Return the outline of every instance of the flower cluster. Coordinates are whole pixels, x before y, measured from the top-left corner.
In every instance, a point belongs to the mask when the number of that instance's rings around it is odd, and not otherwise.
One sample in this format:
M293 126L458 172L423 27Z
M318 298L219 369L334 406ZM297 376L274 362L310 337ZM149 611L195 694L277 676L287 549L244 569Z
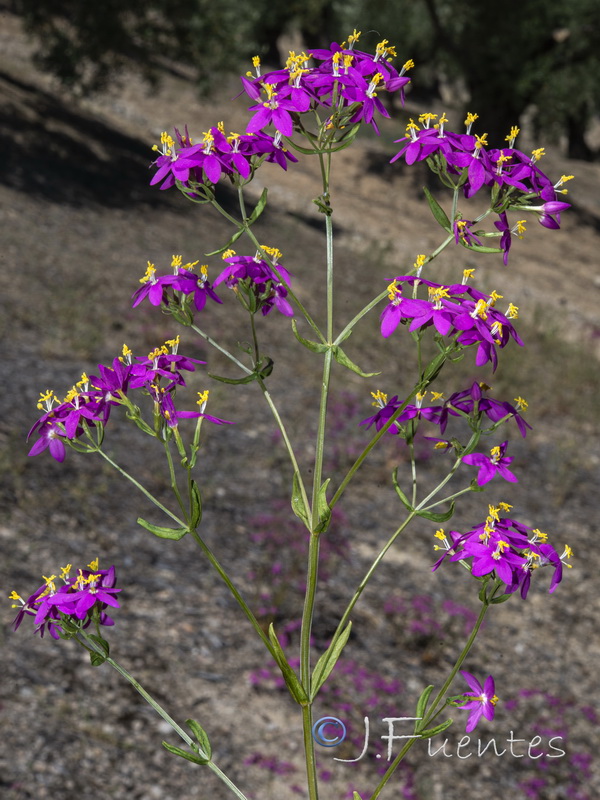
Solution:
M491 575L505 584L505 594L510 594L519 589L524 600L527 596L533 571L541 567L551 566L553 570L549 591L553 592L562 580L563 565L570 567L568 560L573 554L568 544L561 555L548 542L548 535L537 529L532 529L513 519L499 516L501 511L508 512L512 506L502 502L495 506L489 505L489 512L485 521L463 534L452 530L447 536L441 528L435 535L442 544L434 547L445 551L431 569L436 571L445 559L467 563L473 577L481 578Z
M111 626L115 623L106 613L107 606L118 608L119 604L114 596L122 590L115 588L116 580L115 567L111 566L108 570L98 569L98 560L94 559L86 569L78 569L75 578L71 577L72 564L68 564L61 569L59 579L55 574L44 578L44 583L25 600L13 590L10 595L14 608L20 608L13 624L13 630L17 630L26 615L34 616L35 631L43 637L46 629L54 639L58 639L66 622L74 623L78 628L85 628L94 620L104 626ZM57 588L57 580L63 581Z
M283 282L289 286L291 280L290 273L279 263L282 253L275 248L264 245L254 256L239 256L231 249L223 253L223 259L227 265L215 280L214 285L216 286L223 282L235 291L243 304L252 314L261 309L261 314L266 315L275 307L286 316L293 316L293 309L286 297L288 292ZM271 263L266 260L267 255Z
M377 94L382 90L401 93L410 80L404 73L414 65L412 61L406 62L400 72L390 63L396 52L386 39L377 44L375 55L355 49L355 45L361 34L355 30L346 43L332 43L328 49L314 49L298 54L290 52L285 68L260 75L260 59L254 58L255 74L249 73L241 79L248 97L258 102L249 109L255 112L247 127L247 132L258 133L271 124L282 136L291 137L298 115L312 108L324 108L329 114L329 126L338 128L364 121L379 133L374 116L376 112L389 119L389 114Z
M516 398L514 405L506 401L499 401L485 395L490 387L475 382L469 389L454 393L445 401L441 393L431 392L434 405L425 405L426 393L416 394L416 403L406 403L400 412L403 404L397 395L390 398L382 391L371 393L374 400L373 405L378 409L376 413L360 422L368 428L374 425L377 431L381 430L394 416L394 420L388 429L391 434L403 435L402 423L416 419L424 419L439 426L440 434L444 434L450 418L459 416L470 417L473 422L478 422L485 417L491 422L493 428L505 421L514 419L523 437L531 426L521 417L520 410L527 409L527 402L522 398ZM493 454L497 464L508 465L505 455L506 443L503 443L498 452ZM436 440L438 449L450 444L444 440ZM464 462L482 466L477 461L467 460Z
M145 357L134 358L130 349L124 344L122 356L114 359L111 368L99 363L97 376L88 377L85 373L60 402L51 389L41 394L38 409L44 412L29 431L28 439L35 433L38 437L29 452L29 456L35 456L47 449L55 460L62 462L66 455L65 442L72 442L83 434L86 426L93 427L106 425L112 408L117 405L132 406L128 400L128 391L138 389L151 396L154 401L154 414L163 418L170 429L176 427L180 418L193 417L202 417L221 425L227 421L204 414L207 393L199 393L199 411L176 411L172 397L177 386L186 386L182 371L194 371L196 366L205 362L177 354L179 336L156 348Z
M178 183L189 197L197 197L196 191L197 187L215 185L223 175L234 182L247 181L262 159L279 164L285 170L289 161L296 162L296 157L283 147L280 133L273 137L263 133L253 134L224 133L223 122L203 133L203 141L194 145L186 129L183 135L175 128L175 139L166 132L161 133L161 146L155 145L154 150L160 154L153 163L157 168L150 182L151 186L160 183L160 189L165 190Z
M539 223L548 228L559 229L560 213L571 206L559 199L559 195L568 193L562 186L574 176L565 174L555 183L537 166L544 153L544 148L538 148L528 155L513 147L520 129L513 127L506 138L506 148L488 148L487 135L472 135L470 130L478 115L469 113L465 121L467 133L458 134L446 130L447 117L425 112L418 119L418 124L410 119L404 139L395 140L404 144L390 162L402 159L409 165L419 161L433 159L429 162L437 171L441 170L457 185L461 185L466 198L473 197L483 186L499 193L496 207L499 218L495 225L501 235L501 245L506 265L513 233L521 237L524 231L524 220L519 220L513 228L509 225L503 204L505 200L515 209L537 212ZM482 244L470 229L470 221L460 220L459 226L454 228L457 243L461 237L466 245Z
M415 276L397 276L388 287L388 302L381 315L381 335L387 338L393 333L401 322L409 322L409 331L420 330L432 325L440 336L456 336L456 343L462 346L477 345L476 364L480 366L490 361L496 369L498 361L496 347L503 349L511 338L522 346L522 342L510 321L518 317L518 308L510 302L505 313L498 311L494 304L503 297L494 291L489 296L469 286L466 282L447 286L429 281ZM419 285L428 286L428 299L420 299L415 296ZM404 284L411 287L410 296L403 293Z
M199 274L194 273L199 261L183 264L182 256L173 254L171 266L173 270L172 274L157 277L155 265L149 262L145 274L139 281L142 285L134 293L132 297L133 301L132 307L137 307L145 298L154 306L167 305L169 301L169 289L181 293L189 302L193 300L196 310L201 311L205 306L208 298L218 303L223 303L214 291L208 278L208 265L201 265Z

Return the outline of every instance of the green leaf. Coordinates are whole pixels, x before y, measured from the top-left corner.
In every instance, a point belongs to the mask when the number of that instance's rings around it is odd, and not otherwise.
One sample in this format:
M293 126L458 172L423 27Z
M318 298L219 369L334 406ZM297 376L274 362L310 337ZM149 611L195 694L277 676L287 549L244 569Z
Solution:
M502 595L494 598L489 602L492 604L498 604L503 603L510 599L511 595L510 593L506 593Z
M406 496L400 488L399 484L397 479L398 467L396 467L393 472L393 483L395 490L406 509L410 512L414 511L412 505Z
M423 188L428 203L434 217L441 227L450 232L452 228L450 221L443 209L427 187Z
M419 735L421 739L425 739L430 738L435 735L447 729L453 723L453 719L449 718L444 722L432 728L421 731L419 731Z
M453 516L455 507L455 501L451 501L450 509L446 512L437 512L439 513L428 511L417 511L417 515L428 520L438 523L439 522L444 522L448 520Z
M187 760L200 765L204 765L208 763L210 759L204 758L201 756L190 752L169 744L163 740L162 744L168 751Z
M292 329L294 334L296 338L302 345L308 349L313 352L320 353L326 352L330 346L326 343L322 343L314 342L303 337L298 333L296 321L295 319L292 319Z
M187 719L186 724L192 732L205 756L210 760L212 755L212 748L207 734L197 721L191 719Z
M267 202L267 197L268 189L265 187L262 192L260 197L253 211L247 221L247 226L249 227L255 222L265 209Z
M310 510L306 507L303 494L301 488L300 476L298 471L296 471L293 477L293 481L291 503L292 509L295 515L302 520L306 527L310 530L311 525L310 514Z
M99 635L93 634L89 634L89 638L95 642L102 652L97 652L95 651L90 653L91 666L99 666L104 663L109 656L109 643Z
M209 377L220 382L233 385L249 384L258 378L257 374L253 372L244 377L239 379L228 378L211 373L208 373Z
M173 528L159 526L152 524L141 518L137 518L137 523L153 534L160 538L175 540L180 540L185 535L190 532L187 527Z
M202 502L199 488L196 482L192 479L190 486L190 490L191 518L190 523L191 527L196 528L200 522L202 517Z
M500 253L504 252L501 248L497 248L481 245L475 245L477 244L469 245L462 243L467 249L475 252L486 253Z
M317 504L318 523L314 532L319 534L324 532L328 528L332 512L327 501L326 495L326 491L331 479L329 477L322 485L318 491L316 500Z
M226 245L214 251L204 254L208 257L220 254L227 250L241 237L245 230L245 226L241 226L233 235Z
M362 377L370 377L382 374L379 372L372 372L368 373L361 370L345 353L338 345L332 347L333 355L336 361L341 365L347 368Z
M298 677L287 661L285 654L279 642L275 633L273 623L270 623L268 631L269 638L273 648L273 655L281 671L285 682L293 698L301 705L307 705L309 701L306 693Z
M416 712L416 716L418 719L415 724L415 733L417 733L418 724L424 717L428 701L434 687L433 685L428 685L422 693L417 703Z
M322 654L314 668L311 685L311 697L314 699L322 685L324 684L335 666L349 638L352 626L352 622L350 622L337 638L333 640L328 649Z

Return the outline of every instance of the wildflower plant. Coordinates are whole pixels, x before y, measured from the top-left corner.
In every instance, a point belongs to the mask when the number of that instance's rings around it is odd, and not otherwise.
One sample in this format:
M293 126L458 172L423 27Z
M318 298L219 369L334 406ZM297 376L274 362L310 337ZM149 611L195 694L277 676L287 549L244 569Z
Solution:
M241 83L250 104L246 131L230 134L220 122L194 139L187 130L161 134L150 182L161 190L176 188L193 203L210 206L231 223L231 236L201 264L176 255L165 271L150 263L136 288L132 281L132 307L148 303L225 356L234 372L226 376L207 374L206 381L257 385L272 415L275 431L287 454L291 521L305 529L307 552L298 651L292 658L284 649L285 635L271 623L268 630L202 535L202 489L195 476L205 422L218 426L236 423L208 412L209 390L200 391L195 400L186 393L188 375L204 368L204 362L179 352L179 335L137 356L126 344L112 362L79 379L62 400L51 390L43 391L38 407L42 414L29 431L31 457L45 452L61 463L69 450L100 456L165 516L161 526L140 517L137 522L152 535L169 540L191 538L228 588L301 712L308 796L314 800L320 795L312 709L349 642L354 608L387 553L414 521L430 522L437 558L430 569L455 570L457 580L470 580L481 607L450 672L436 692L430 684L413 701L415 730L367 796L377 799L412 746L450 727L449 709L462 715L468 732L483 718L491 721L502 689L491 676L476 676L462 669L487 613L496 603L526 601L532 579L545 572L550 593L558 588L572 553L567 545L556 547L548 535L511 517L509 504L495 500L468 531L445 529L461 497L519 479L519 464L509 449L509 433L528 434L527 403L522 397L496 399L483 377L445 398L440 380L460 358L471 359L477 369L496 370L505 347L524 347L518 332L518 306L481 281L473 269L460 269L452 284L438 282L431 264L441 252L453 249L457 264L463 255L508 263L510 250L533 219L554 234L569 203L563 201L569 176L550 178L540 168L541 148L528 155L515 147L519 129L513 127L500 147L488 143L486 134L472 132L478 115L468 114L465 132L451 132L445 114L426 113L410 121L391 162L425 162L447 192L447 204L424 190L440 239L436 249L397 266L396 275L373 275L363 282L364 306L349 320L334 317L334 209L330 182L336 153L351 146L363 125L379 132L378 119L390 117L388 97L403 99L413 61L395 67L396 50L384 39L372 53L360 50L356 31L342 44L290 55L284 68L263 73L258 57ZM385 436L405 445L402 462L411 464L407 477L397 468L390 477L390 490L397 495L399 522L355 588L350 589L333 635L315 656L312 632L322 555L338 504ZM184 748L163 743L171 753L213 770L239 799L246 796L213 761L209 736L199 722L187 719L188 734L111 655L101 627L113 624L106 611L117 606L115 568L99 570L95 561L72 578L64 570L58 589L54 574L25 600L15 593L10 596L18 610L15 629L31 615L37 633L76 640L90 651L93 664L109 663L137 689L181 737ZM301 265L291 268L277 242L264 244L259 223L268 201L267 188L249 212L246 189L265 161L291 171L298 160L313 157L319 161L322 185L314 201L322 215L325 240L323 286L325 321L320 321L303 291ZM411 341L416 353L416 373L402 375L402 386L383 376L371 398L375 411L355 424L369 438L336 485L325 471L335 444L327 441L326 417L333 388L332 364L366 379L377 374L353 362L345 350L347 340L363 321L377 316L382 339ZM308 349L321 376L313 465L303 472L284 418L268 388L274 360L268 355L269 321L275 313L286 317L297 347ZM170 476L173 504L164 504L110 456L103 443L111 417L118 409L164 452ZM446 474L434 489L420 490L414 438L433 428L436 435L427 439L433 457L449 459ZM251 345L232 351L203 328L203 311L211 303ZM222 207L216 194L221 182L234 188L240 205L237 215ZM476 196L478 210L464 216L461 208ZM352 533L343 533L351 549Z

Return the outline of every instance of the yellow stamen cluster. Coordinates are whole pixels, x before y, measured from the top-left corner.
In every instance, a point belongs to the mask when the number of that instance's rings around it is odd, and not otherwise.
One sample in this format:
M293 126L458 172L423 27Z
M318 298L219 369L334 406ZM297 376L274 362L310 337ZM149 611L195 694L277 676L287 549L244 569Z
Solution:
M394 46L389 46L389 43L387 39L385 39L378 43L376 47L376 51L375 60L381 59L385 59L390 60L398 55Z
M40 397L37 405L37 409L43 411L50 411L55 400L58 401L53 391L49 389L45 392L40 393Z
M119 361L123 363L131 364L132 350L125 344L123 344L122 353L123 354L119 357Z
M477 114L475 114L468 112L464 123L467 129L467 134L470 134L471 128L473 123L479 118Z
M523 398L519 396L520 397L514 398L514 400L517 406L517 409L520 410L526 411L528 407L528 402Z
M479 150L485 146L489 145L488 144L487 137L488 135L489 134L485 133L480 136L475 134L476 138L476 145L475 143L476 150Z
M462 282L465 283L472 277L473 277L475 273L475 269L471 268L470 268L463 270L463 278Z
M205 390L205 391L196 393L198 394L198 396L197 405L203 408L206 404L208 400L209 394L209 390Z
M372 405L377 407L382 408L387 404L388 395L380 390L375 391L377 392L371 392L371 394L374 399Z
M155 265L148 261L146 271L143 277L139 279L140 284L141 283L154 282L154 278L156 271Z
M424 254L418 254L413 266L419 275L420 272L427 260L427 256Z
M419 123L427 129L430 127L430 123L435 121L439 115L427 112L420 115L418 118Z
M348 36L348 45L349 49L352 49L353 45L358 41L361 35L361 32L354 29L352 34Z
M556 183L554 187L558 192L563 194L567 194L569 190L559 188L566 182L573 179L575 177L572 175L562 175L558 182Z
M520 132L520 129L516 126L512 125L509 135L506 136L505 139L508 143L510 148L513 148L516 138Z
M261 249L265 253L270 256L273 264L277 264L282 257L281 251L276 248L264 245L261 245Z
M393 282L389 284L387 288L388 294L388 299L392 302L399 303L401 299L401 293L395 280Z
M402 74L407 71L415 67L415 63L413 59L410 59L405 62L403 66L400 74Z
M222 258L225 259L229 258L235 255L237 253L232 249L228 249L223 253Z
M175 145L175 141L168 133L163 131L161 134L161 146L156 145L156 144L152 146L152 150L166 156L172 156Z
M517 319L518 317L518 307L513 304L514 303L509 303L509 305L505 315L508 319Z
M541 159L541 157L545 155L545 149L546 148L542 147L532 151L532 160L535 162Z

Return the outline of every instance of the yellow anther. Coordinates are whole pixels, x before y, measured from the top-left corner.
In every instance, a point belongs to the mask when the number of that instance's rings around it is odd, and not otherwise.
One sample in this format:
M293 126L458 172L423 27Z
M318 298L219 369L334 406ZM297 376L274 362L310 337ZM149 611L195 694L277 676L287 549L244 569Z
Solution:
M475 273L475 269L471 268L470 268L463 270L463 277L462 284L466 283L469 279L473 277Z
M53 391L49 389L45 392L40 393L40 397L37 406L38 410L44 410L49 411L52 407L54 400L57 399Z
M481 149L483 147L488 145L487 137L488 135L489 134L485 133L480 136L475 134L476 138L476 142L475 146L477 150Z
M380 389L375 392L371 392L372 397L373 397L375 402L372 403L374 406L382 408L387 404L388 397L386 393L382 392Z
M439 115L431 113L422 113L418 118L419 123L425 126L426 129L429 128L431 122L435 121Z
M401 293L395 281L394 281L387 286L388 295L388 299L393 302L399 302L401 298Z
M528 407L528 402L523 398L519 396L520 397L514 398L514 400L517 406L517 409L520 410L526 411Z
M447 540L446 539L444 529L439 529L435 532L434 536L439 539L443 541Z
M427 259L427 255L422 254L417 255L417 256L413 266L414 266L415 270L420 273L421 270L425 263Z
M473 123L478 119L478 115L470 112L468 112L467 115L466 120L465 118L464 123L467 129L467 134L469 134Z
M21 605L25 605L25 602L21 596L17 594L18 593L14 590L9 594L8 599L19 601ZM11 607L15 608L18 606L14 603Z
M545 149L546 148L542 147L532 151L532 159L534 162L540 160L543 155L545 155Z
M389 43L387 39L385 39L378 43L376 47L376 51L375 60L382 58L389 59L398 55L394 46L389 46Z
M199 406L204 407L207 402L209 395L209 390L206 390L202 392L198 392L198 400L196 401Z
M236 254L234 250L232 249L228 249L223 253L222 258L225 259L229 258L235 255Z
M508 319L514 319L518 318L518 307L513 304L514 303L509 303L509 305L505 315Z
M524 234L526 231L526 220L518 220L515 225L515 231L518 238L522 239Z
M521 130L516 126L512 125L509 135L505 136L505 140L509 143L509 147L512 148L517 137Z
M348 36L348 45L351 50L353 46L353 45L358 41L361 35L361 32L354 29L352 34Z
M503 298L503 296L498 293L494 290L493 289L490 295L490 300L488 301L488 305L494 306L497 300Z
M252 63L253 67L257 69L260 67L261 63L260 57L257 55L252 58Z
M72 568L72 564L68 563L70 564L68 564L61 568L61 572L60 577L64 582L68 581L70 571Z
M180 342L180 337L178 334L174 339L170 339L165 341L165 348L169 346L174 354L176 352Z
M125 358L130 357L132 354L132 350L125 344L123 344L122 352L122 356Z
M415 67L415 63L413 59L409 59L403 65L401 73L403 73Z
M547 534L538 529L534 529L533 531L534 537L534 541L536 541L540 540L546 542L548 538Z
M141 283L154 282L154 276L156 272L156 268L152 263L148 261L147 266L145 273L143 277L138 280Z
M498 509L507 512L513 507L512 505L505 502L499 502L498 505Z
M495 446L490 450L490 454L491 454L493 460L496 461L500 458L501 453L500 448L499 446Z
M443 400L444 398L443 393L439 392L431 391L432 401Z
M272 260L274 264L278 262L282 257L281 251L276 248L264 245L261 245L261 249L267 254L270 255Z

